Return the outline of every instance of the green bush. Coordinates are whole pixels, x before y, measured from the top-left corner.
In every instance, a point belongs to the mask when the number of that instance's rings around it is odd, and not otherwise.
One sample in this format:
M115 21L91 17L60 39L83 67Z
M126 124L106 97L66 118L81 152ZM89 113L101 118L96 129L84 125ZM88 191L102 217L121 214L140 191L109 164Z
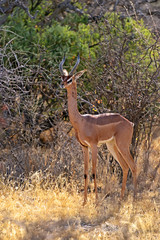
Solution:
M80 53L83 57L88 58L90 54L90 56L95 58L95 49L89 49L89 45L97 41L98 33L90 35L91 28L89 25L84 23L84 17L80 17L76 18L77 15L74 16L75 25L73 29L69 24L73 17L72 15L68 16L66 20L62 23L52 20L52 22L49 26L41 24L42 12L37 17L35 20L29 18L23 11L18 11L14 17L14 22L11 16L6 25L1 32L0 45L1 43L2 48L10 42L11 47L17 54L21 52L25 53L28 57L30 63L35 64L40 64L48 68L57 66L57 62L66 54L69 60L74 56Z

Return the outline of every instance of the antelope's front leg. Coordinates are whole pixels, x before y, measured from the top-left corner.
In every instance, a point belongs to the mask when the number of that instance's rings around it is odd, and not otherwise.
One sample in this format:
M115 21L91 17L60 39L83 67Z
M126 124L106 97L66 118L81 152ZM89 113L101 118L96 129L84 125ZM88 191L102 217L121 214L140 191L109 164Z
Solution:
M84 177L85 181L84 196L84 200L83 207L86 203L87 199L88 183L88 174L89 160L89 154L88 147L82 147L83 152L84 156Z
M92 176L94 180L94 185L96 197L96 202L98 199L97 189L96 176L96 171L97 157L98 149L97 148L97 144L96 146L95 144L91 146L92 154Z

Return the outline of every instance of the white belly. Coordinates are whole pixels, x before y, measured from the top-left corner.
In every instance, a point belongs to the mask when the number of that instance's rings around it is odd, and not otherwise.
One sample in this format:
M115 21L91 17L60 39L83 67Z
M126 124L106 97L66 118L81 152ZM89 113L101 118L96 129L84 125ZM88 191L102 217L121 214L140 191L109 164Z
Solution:
M97 145L98 146L102 145L103 144L107 144L107 143L112 141L114 138L114 136L112 136L112 137L106 140L99 141ZM86 141L84 141L87 145L88 146L90 147L90 143Z
M112 136L112 137L106 140L103 140L98 142L98 146L103 145L101 144L106 144L114 139L114 136Z

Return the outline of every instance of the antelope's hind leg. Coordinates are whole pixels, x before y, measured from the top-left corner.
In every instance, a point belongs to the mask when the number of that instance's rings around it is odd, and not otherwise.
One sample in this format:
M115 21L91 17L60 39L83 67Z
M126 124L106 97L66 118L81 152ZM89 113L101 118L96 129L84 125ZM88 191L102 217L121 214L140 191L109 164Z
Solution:
M124 145L124 142L123 142L119 140L119 141L116 142L116 145L118 150L125 161L127 165L128 165L131 170L133 178L134 192L134 197L136 197L137 189L137 172L136 165L132 156L131 155L129 147L129 145L125 146L127 145Z
M123 198L126 186L127 179L129 168L128 164L126 162L120 153L115 143L115 140L111 140L113 141L107 142L107 147L109 151L112 155L119 163L122 169L123 173L122 187L121 192L121 199Z

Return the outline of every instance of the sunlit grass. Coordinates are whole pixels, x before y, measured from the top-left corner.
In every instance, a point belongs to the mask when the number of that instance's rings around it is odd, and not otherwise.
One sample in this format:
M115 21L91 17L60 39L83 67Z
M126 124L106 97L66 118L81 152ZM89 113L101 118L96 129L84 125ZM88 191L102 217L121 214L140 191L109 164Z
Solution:
M92 239L105 239L119 239L127 237L130 239L157 239L160 235L159 227L160 225L160 200L158 192L153 193L145 192L134 201L130 193L127 198L121 202L117 199L110 197L106 198L97 207L94 202L94 194L89 194L88 204L84 207L82 206L83 194L79 194L75 189L71 192L66 189L61 190L57 189L51 190L43 190L38 187L33 190L14 190L9 187L5 187L1 189L0 202L0 239L29 239L32 234L37 230L37 235L41 236L41 231L46 228L48 224L53 223L49 233L59 240L64 236L78 237L78 239ZM39 223L40 229L36 227ZM55 232L56 229L57 235Z
M86 207L82 207L82 195L77 193L77 191L73 191L71 194L67 189L60 190L55 188L54 190L43 190L37 186L34 190L19 190L15 191L10 187L5 187L1 190L0 199L0 237L3 239L20 239L24 237L27 233L27 226L38 222L57 221L62 220L67 220L76 218L80 218L84 221L92 221L96 216L96 209L91 199ZM87 209L87 214L85 213Z
M108 189L111 189L110 195L105 198L105 192L99 193L99 204L95 205L95 197L94 193L88 193L88 203L83 207L83 192L76 191L78 190L75 182L68 183L66 179L65 187L59 187L60 180L64 184L65 178L58 179L58 183L46 189L42 187L37 177L33 185L26 181L24 189L23 186L13 187L12 182L8 183L4 183L3 179L0 180L0 239L4 240L37 239L85 239L118 239L160 239L160 186L159 182L160 178L159 168L152 183L152 178L147 177L146 184L150 181L151 185L143 185L150 186L138 191L137 199L133 200L133 193L131 189L127 196L127 190L124 200L119 201L119 195L120 185L118 190L111 187L115 185L115 178L110 178L110 185ZM158 166L159 146L155 141L155 148L152 148L153 154L149 163L150 167ZM138 182L138 187L142 186L142 182Z

